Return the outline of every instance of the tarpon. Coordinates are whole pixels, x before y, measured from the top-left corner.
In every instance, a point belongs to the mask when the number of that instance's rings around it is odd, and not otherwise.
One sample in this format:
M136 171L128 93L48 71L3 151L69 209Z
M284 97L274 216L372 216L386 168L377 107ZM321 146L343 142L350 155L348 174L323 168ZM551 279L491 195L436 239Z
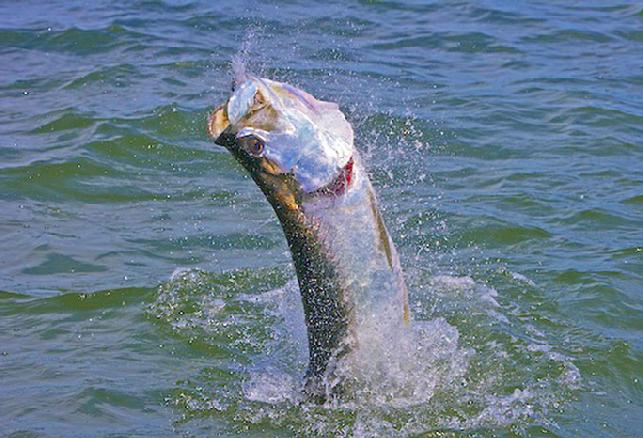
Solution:
M208 131L217 144L224 146L248 172L271 204L282 226L293 259L304 309L309 341L309 362L305 390L317 397L326 398L335 392L335 369L352 350L358 348L355 333L365 320L387 318L402 324L409 320L407 292L398 256L379 209L375 193L354 143L352 128L337 104L317 99L312 95L290 85L265 78L246 77L236 85L230 98L209 116Z

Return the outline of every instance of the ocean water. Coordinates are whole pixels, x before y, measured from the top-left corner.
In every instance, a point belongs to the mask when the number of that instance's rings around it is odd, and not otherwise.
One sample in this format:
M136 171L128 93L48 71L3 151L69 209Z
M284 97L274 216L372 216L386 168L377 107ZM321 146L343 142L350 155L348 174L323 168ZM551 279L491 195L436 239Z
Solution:
M0 2L0 436L617 436L640 437L643 422L643 5L636 2L363 1L314 3L292 0L276 2L104 1ZM406 333L366 332L363 368L348 371L358 383L351 397L319 407L302 400L299 391L306 364L305 330L292 263L278 222L262 195L231 157L205 136L206 113L229 96L233 61L255 74L290 82L324 99L338 102L352 123L408 279L413 324Z

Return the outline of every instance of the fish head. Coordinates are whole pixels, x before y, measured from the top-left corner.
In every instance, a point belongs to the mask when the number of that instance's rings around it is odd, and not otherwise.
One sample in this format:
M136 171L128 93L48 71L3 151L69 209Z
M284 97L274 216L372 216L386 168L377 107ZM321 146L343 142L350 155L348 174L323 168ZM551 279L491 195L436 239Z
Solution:
M292 198L291 201L333 185L349 164L352 169L353 145L353 131L337 104L316 99L314 96L288 84L263 78L247 77L242 83L237 84L230 98L210 115L207 130L216 143L226 147L245 168L268 197L276 193L281 197Z

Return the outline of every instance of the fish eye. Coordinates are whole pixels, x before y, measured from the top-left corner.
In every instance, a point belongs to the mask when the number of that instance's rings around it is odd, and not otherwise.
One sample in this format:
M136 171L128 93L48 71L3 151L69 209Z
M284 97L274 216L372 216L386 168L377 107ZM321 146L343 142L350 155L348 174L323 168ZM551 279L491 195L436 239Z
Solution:
M254 136L247 136L240 139L240 144L243 149L250 155L256 157L261 156L265 149L265 144L263 140Z

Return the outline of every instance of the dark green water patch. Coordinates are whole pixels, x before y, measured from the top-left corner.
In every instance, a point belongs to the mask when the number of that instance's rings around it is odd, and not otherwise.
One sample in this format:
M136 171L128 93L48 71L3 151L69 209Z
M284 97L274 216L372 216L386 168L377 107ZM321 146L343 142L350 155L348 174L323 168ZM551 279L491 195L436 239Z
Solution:
M56 112L59 114L55 119L37 127L30 131L34 134L45 134L60 131L76 130L86 128L94 125L96 122L92 114L84 115L76 114L68 109L61 112Z
M78 272L98 272L107 271L106 267L79 261L63 254L50 253L47 256L46 260L36 266L34 266L23 269L23 272L30 275L55 275L56 273L65 272L71 273Z
M129 64L120 64L105 67L98 71L93 71L81 77L77 77L63 86L69 89L76 89L90 86L96 82L102 87L120 87L124 86L134 79L140 80L145 78L136 66Z

